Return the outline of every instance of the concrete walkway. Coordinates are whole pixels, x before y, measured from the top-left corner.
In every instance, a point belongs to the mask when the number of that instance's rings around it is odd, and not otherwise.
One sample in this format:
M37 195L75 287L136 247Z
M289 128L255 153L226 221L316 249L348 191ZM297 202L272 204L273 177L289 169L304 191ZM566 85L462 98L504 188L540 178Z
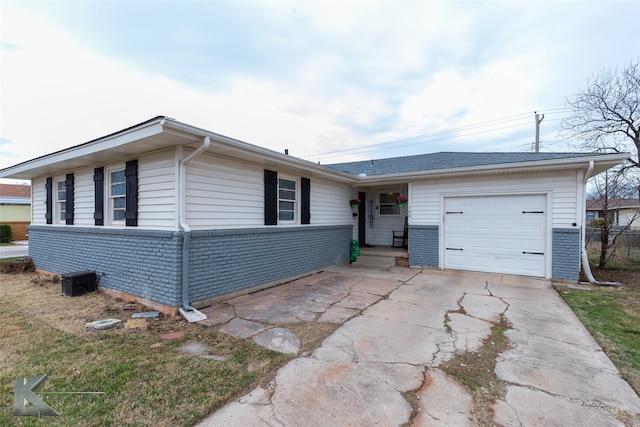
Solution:
M259 344L297 355L296 337L285 328L275 326L299 321L338 322L343 324L311 354L296 358L280 369L274 381L229 404L203 421L198 426L401 426L471 426L479 424L473 412L475 402L467 390L438 367L455 354L476 351L485 345L492 328L503 316L512 324L505 334L513 347L496 358L495 373L508 389L503 399L492 401L490 409L495 424L510 426L640 426L640 400L577 318L546 280L478 273L395 268L388 272L338 267L288 284L231 300L208 309L208 323L234 335L254 339Z

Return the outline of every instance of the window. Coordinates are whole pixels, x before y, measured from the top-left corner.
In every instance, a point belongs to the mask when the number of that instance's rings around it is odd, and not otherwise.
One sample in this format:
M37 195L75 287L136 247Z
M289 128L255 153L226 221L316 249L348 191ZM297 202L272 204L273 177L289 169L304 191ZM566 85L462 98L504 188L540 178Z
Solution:
M126 198L126 183L125 170L110 171L110 190L109 194L110 210L112 214L111 219L112 222L122 222L125 220Z
M58 213L57 211L58 216L57 218L58 222L65 222L66 214L66 198L67 200L66 191L66 184L65 180L57 181L57 193Z
M595 211L587 211L586 217L587 221L591 221L595 220Z
M296 181L282 178L278 178L278 221L286 221L293 222L296 218Z
M397 197L400 196L400 193L388 192L390 193L379 193L379 215L384 216L396 216L400 215L400 208L397 204Z

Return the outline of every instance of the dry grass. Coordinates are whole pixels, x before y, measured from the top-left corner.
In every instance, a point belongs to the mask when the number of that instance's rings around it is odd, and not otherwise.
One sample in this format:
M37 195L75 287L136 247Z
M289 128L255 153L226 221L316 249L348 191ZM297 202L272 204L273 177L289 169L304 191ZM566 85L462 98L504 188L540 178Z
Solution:
M291 357L259 347L249 340L241 340L218 332L216 328L190 324L180 317L163 316L150 322L146 329L119 329L96 331L84 327L86 322L107 318L127 320L134 311L125 308L147 309L126 304L103 294L94 293L78 297L62 296L60 283L32 279L34 274L1 275L0 280L0 322L3 326L0 341L0 425L41 425L43 421L32 417L12 417L14 379L42 374L49 375L40 392L82 391L103 392L99 395L63 394L41 394L45 401L60 413L60 417L46 419L46 424L54 426L82 425L89 426L117 426L138 425L169 426L192 425L230 400L243 394L274 374ZM197 341L214 347L209 353L227 357L225 362L203 359L196 355L182 354L177 349L187 341ZM161 334L179 330L186 332L183 338L171 341L160 339ZM300 337L305 347L318 340L310 332L307 337Z

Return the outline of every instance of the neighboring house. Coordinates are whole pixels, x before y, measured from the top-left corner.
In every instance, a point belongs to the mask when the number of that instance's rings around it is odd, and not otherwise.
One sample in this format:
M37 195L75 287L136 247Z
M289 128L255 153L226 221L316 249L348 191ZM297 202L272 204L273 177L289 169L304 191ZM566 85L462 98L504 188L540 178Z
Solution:
M607 209L613 226L622 228L627 226L630 229L640 229L640 200L636 199L610 199L607 204ZM605 201L601 199L590 199L586 201L586 218L589 223L596 219L605 217L604 208Z
M27 227L31 221L31 187L28 185L4 184L0 184L0 224L7 224L11 226L12 234L12 240L27 240Z
M33 196L32 224L29 228L30 254L39 269L60 274L86 269L99 273L101 287L113 295L136 299L166 312L231 293L243 293L348 261L351 239L374 245L392 246L392 230L403 230L405 215L409 218L408 254L410 266L471 270L526 275L575 281L579 274L585 206L585 180L623 161L628 154L548 153L440 153L324 166L232 139L161 116L122 131L1 170L0 177L32 180ZM394 203L398 194L410 200L403 208ZM364 202L352 210L349 201L358 197Z

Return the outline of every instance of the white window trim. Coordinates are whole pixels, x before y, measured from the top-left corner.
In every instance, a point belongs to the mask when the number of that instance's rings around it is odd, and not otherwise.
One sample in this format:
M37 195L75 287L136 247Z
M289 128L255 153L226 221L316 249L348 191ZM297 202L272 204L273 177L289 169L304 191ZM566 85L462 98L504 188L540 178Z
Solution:
M377 194L377 201L378 209L377 213L379 217L388 218L402 217L402 209L398 206L396 202L392 202L398 209L398 213L390 214L382 214L382 204L380 201L380 196L384 194L397 194L398 196L402 195L402 190L398 189L387 191L379 191ZM392 203L386 203L383 205L391 205Z
M55 184L54 188L55 194L55 209L54 218L56 223L61 224L66 224L66 218L61 215L61 211L60 206L63 201L59 199L59 186L61 182L65 190L65 198L64 203L66 204L66 178L61 178L56 180L55 179ZM66 211L66 205L65 206L65 213Z
M126 165L122 164L111 166L105 168L105 178L104 182L106 187L104 193L105 200L104 201L106 219L105 223L106 225L123 226L125 225L125 219L121 220L114 220L114 204L113 200L116 198L111 196L111 175L113 172L124 171ZM124 197L126 202L126 188ZM125 189L126 187L126 178L125 180Z
M278 223L280 225L295 225L299 223L300 207L299 209L300 195L300 184L299 179L291 176L283 175L278 174L278 188L277 186L278 195L277 211ZM295 194L294 207L293 220L280 220L280 179L291 181L295 182ZM282 199L285 201L291 201L286 199Z

